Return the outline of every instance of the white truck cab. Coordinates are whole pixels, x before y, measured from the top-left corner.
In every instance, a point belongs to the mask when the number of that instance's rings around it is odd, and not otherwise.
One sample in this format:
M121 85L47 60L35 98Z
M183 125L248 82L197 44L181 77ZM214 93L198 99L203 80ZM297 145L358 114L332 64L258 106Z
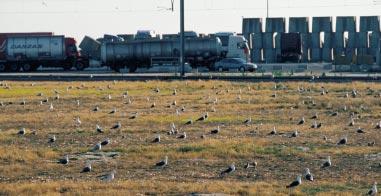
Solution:
M240 58L244 59L248 62L252 62L250 60L250 52L248 44L248 42L244 36L238 35L234 32L219 32L214 35L217 37L221 40L222 44L222 49L226 54L226 58Z

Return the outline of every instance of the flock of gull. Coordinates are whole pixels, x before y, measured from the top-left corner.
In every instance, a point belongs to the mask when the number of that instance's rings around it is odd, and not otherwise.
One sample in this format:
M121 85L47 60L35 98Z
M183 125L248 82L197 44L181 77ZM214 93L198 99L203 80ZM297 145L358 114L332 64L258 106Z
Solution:
M320 115L326 115L330 118L334 118L337 116L342 115L341 112L350 114L348 126L355 127L359 114L355 112L349 112L346 105L340 110L332 111L328 114L320 114L316 111L311 117L301 117L295 122L295 126L304 125L310 121L311 124L310 129L319 129L324 126L324 122L319 122ZM314 182L314 177L309 168L304 168L304 175L297 175L295 180L285 187L292 189L302 184L302 178L310 182ZM175 123L171 123L167 135L175 135L179 140L183 140L187 139L187 133L176 127ZM191 126L198 122L207 121L210 116L209 112L206 112L195 119L188 119L182 126ZM218 171L220 177L233 174L238 169L234 162L222 170ZM112 142L109 138L107 138L95 144L89 151L94 152L102 151L102 148ZM185 106L178 106L177 102L173 101L167 106L170 108L175 108L175 116L187 110ZM112 170L106 174L98 177L104 181L111 181L115 178L116 170ZM205 138L209 135L213 135L220 134L223 126L219 125L212 129L206 134L202 135L201 138ZM159 169L165 167L169 164L167 155L163 159L157 162L152 164ZM347 98L354 98L362 96L357 90L353 89L352 92L346 92L341 96ZM212 98L209 94L208 103L213 106L210 112L216 112L216 106L219 101L218 97ZM321 169L329 169L332 165L331 156L328 156L321 164ZM55 111L54 104L47 98L40 101L41 105L49 104L48 111ZM134 104L127 91L122 94L124 104ZM69 155L65 155L64 157L58 160L58 164L66 165L70 164L70 160ZM87 162L80 173L87 173L93 170L91 162ZM348 136L346 135L337 141L336 145L340 146L348 144ZM247 162L243 167L244 169L257 168L259 163L255 162ZM377 195L377 184L376 181L366 195ZM100 134L105 134L105 130L100 124L95 124L95 131ZM313 92L309 88L298 87L297 90L298 94ZM117 130L122 128L122 123L120 121L109 127L110 130ZM275 125L268 133L268 138L279 134ZM303 101L302 104L316 106L317 102L310 97L308 101ZM151 141L153 143L158 143L162 142L160 134L156 134ZM249 117L241 123L248 126L255 123L251 117ZM290 139L299 137L300 131L296 130L289 134ZM51 135L48 139L48 143L54 143L58 141L56 135ZM159 107L147 96L147 101L151 108ZM76 117L74 121L75 126L81 126L82 122L80 117ZM355 130L359 134L365 134L367 131L363 128L359 127ZM131 120L139 118L139 111L128 117ZM26 135L27 128L22 128L18 131L18 135ZM324 96L329 93L327 89L322 86L320 94ZM96 112L100 111L100 106L94 106L93 108L89 108L92 112ZM270 96L275 99L280 96L282 92L276 92ZM60 92L55 89L55 100L60 99ZM153 89L153 94L160 95L160 89L157 88ZM107 114L114 114L118 112L118 108L114 108ZM374 129L381 129L381 121L376 123ZM179 89L173 89L172 95L175 96L179 94ZM236 100L241 100L242 89L240 89ZM109 94L104 98L107 100L112 100L113 96ZM377 141L371 141L367 144L373 147ZM27 105L27 100L23 99L20 104ZM81 106L80 100L76 100L76 105ZM322 136L322 139L326 141L328 140L327 136ZM1 86L9 87L8 84L1 83ZM43 97L44 93L40 93L36 96ZM0 101L0 107L6 104ZM74 88L68 86L67 91ZM216 95L222 92L216 90ZM281 88L275 85L275 89ZM215 86L211 89L217 89ZM108 88L112 88L109 84ZM229 93L230 90L225 91Z

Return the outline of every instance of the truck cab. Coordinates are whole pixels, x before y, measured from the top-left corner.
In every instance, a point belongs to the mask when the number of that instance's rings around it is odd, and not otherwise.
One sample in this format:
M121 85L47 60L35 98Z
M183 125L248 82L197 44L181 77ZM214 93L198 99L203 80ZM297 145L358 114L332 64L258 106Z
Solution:
M248 62L250 62L250 52L248 44L248 42L244 36L238 35L236 33L232 32L219 32L214 35L217 37L221 40L222 44L222 50L224 54L222 55L228 58L240 58L244 59Z

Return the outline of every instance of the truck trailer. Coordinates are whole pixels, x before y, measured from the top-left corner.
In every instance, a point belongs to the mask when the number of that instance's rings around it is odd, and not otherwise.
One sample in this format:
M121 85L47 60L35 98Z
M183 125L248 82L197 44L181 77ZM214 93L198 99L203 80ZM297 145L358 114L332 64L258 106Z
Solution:
M82 70L89 66L89 62L87 58L81 56L76 46L76 42L74 38L67 38L63 36L57 36L50 33L27 33L15 34L9 33L11 34L0 34L3 41L0 50L0 72L8 71L15 72L22 70L28 72L37 70L38 66L47 67L61 67L65 70L70 70L73 66L78 70Z

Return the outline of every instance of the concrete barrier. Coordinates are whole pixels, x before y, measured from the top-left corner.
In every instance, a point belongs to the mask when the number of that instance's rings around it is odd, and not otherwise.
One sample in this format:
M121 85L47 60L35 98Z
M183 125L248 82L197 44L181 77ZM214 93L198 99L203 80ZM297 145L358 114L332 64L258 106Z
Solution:
M340 32L342 33L347 31L348 32L356 32L356 17L354 16L340 16L336 17L336 33Z
M285 18L266 18L266 29L265 29L267 33L276 32L285 32Z
M309 18L307 17L290 17L289 20L289 32L309 33Z
M361 16L360 19L360 32L364 32L373 31L379 32L381 30L380 27L380 16Z
M254 33L250 34L251 36L250 43L252 44L250 44L252 49L262 49L263 47L263 33Z
M312 31L313 33L326 32L332 32L333 28L332 27L332 17L313 17L312 22Z
M242 28L242 32L243 34L258 33L262 33L262 18L244 18L243 21Z
M320 48L312 48L310 49L311 53L311 62L321 62L322 58L322 49Z
M276 61L276 50L274 49L267 48L269 49L264 49L264 62L267 63L275 63Z

